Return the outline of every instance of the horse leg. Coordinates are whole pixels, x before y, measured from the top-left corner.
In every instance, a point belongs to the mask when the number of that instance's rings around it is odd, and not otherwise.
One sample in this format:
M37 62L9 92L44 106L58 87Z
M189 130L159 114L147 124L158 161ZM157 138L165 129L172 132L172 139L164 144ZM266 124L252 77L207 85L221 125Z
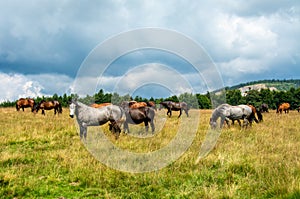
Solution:
M146 119L144 122L145 126L146 134L148 134L149 126L148 125L148 121Z
M237 122L238 121L240 128L242 126L241 122L238 118Z
M83 139L83 138L86 139L87 132L87 128L85 125L84 127L82 123L80 126L80 138Z
M249 122L250 121L246 118L244 118L243 123L243 128L247 129ZM252 123L250 122L251 127L252 125Z
M168 115L170 118L172 115L171 109L168 108L167 116Z
M130 133L129 130L128 123L125 121L123 125L124 125L124 133L125 135L127 130L128 135Z
M224 123L226 118L224 116L222 119L221 117L220 124L220 129L222 129ZM226 121L226 122L228 126L227 119Z
M178 117L179 119L182 113L182 109L180 109L180 112Z
M188 110L189 109L184 109L185 113L186 113L187 117L189 117Z
M43 108L42 110L42 114L45 115L45 112Z
M152 135L153 133L154 135L155 127L153 120L151 120L150 123L152 131Z
M230 119L225 117L224 119L228 127L230 128ZM223 123L224 125L224 120Z

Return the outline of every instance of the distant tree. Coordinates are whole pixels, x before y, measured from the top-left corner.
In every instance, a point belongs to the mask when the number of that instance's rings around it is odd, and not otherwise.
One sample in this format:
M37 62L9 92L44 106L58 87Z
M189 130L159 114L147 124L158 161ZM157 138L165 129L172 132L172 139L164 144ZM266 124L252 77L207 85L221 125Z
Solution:
M186 102L190 108L199 108L198 103L197 97L191 93L182 93L184 94L180 94L178 98L179 101L182 102Z
M228 90L226 93L226 102L231 105L236 105L241 104L242 94L241 96L241 91L237 89L233 90Z
M200 109L210 109L211 107L211 103L210 98L206 95L196 94L197 99L198 101L198 105Z
M244 97L247 104L251 104L255 106L259 106L261 99L259 93L259 91L255 90L252 90L248 91L247 95Z

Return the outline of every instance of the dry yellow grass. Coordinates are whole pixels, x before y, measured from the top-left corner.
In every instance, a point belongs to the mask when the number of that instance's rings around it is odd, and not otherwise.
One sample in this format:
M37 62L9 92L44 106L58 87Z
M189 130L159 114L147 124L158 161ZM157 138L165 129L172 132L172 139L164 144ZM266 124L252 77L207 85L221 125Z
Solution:
M46 111L46 116L39 114L34 115L28 109L24 112L17 112L12 108L0 108L0 198L87 198L91 197L114 198L295 198L300 197L300 114L294 110L287 114L277 115L274 111L264 114L264 122L260 124L253 124L252 128L241 131L237 124L230 128L224 128L213 150L196 165L194 163L209 127L208 122L212 110L200 110L199 126L196 130L196 135L191 145L179 159L166 167L156 171L138 174L121 172L110 168L97 161L87 150L79 138L74 119L69 118L68 109L64 109L62 115L54 116L52 111ZM158 112L156 122L158 131L154 136L150 135L145 138L140 138L138 133L143 131L144 127L129 125L133 135L121 135L119 140L114 140L114 136L107 131L107 126L90 128L88 136L96 135L101 128L112 143L122 149L139 153L152 152L166 146L176 137L178 125L182 125L183 131L192 132L195 126L186 124L193 124L197 119L198 110L192 110L190 119L182 114L182 120L178 120L176 112L172 118L167 118L164 111Z

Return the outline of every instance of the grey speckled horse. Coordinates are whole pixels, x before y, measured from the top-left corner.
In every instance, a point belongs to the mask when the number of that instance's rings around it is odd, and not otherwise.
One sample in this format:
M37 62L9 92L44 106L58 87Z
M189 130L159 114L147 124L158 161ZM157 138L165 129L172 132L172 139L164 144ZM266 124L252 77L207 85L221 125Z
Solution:
M124 111L121 107L114 105L104 106L106 107L100 108L94 108L77 101L72 101L69 108L70 108L70 117L74 117L76 114L76 118L80 128L80 136L81 140L82 138L86 139L87 133L87 127L90 126L97 126L102 125L110 121L109 128L114 134L115 132L116 139L118 138L121 131L121 126L122 124L125 120L126 119Z
M220 128L222 128L225 120L227 124L229 127L229 121L232 120L237 120L242 119L244 120L243 124L243 128L245 125L247 129L247 127L249 123L249 121L251 126L252 119L250 118L252 115L252 111L250 107L246 105L230 106L232 105L227 104L223 104L219 106L214 110L210 119L210 122L211 128L215 129L217 125L217 122L218 118L221 118L220 124Z

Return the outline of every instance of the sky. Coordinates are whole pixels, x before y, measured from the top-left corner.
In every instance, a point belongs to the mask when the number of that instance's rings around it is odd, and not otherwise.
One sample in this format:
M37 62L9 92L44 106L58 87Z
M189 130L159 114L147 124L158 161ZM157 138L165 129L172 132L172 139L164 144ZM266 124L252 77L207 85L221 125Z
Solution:
M185 92L196 93L205 93L223 85L230 86L250 81L266 79L300 79L300 47L299 43L300 27L300 1L296 0L275 1L267 0L251 0L247 1L223 0L202 1L198 0L104 0L100 1L38 0L13 0L0 2L0 101L15 100L21 97L51 96L55 93L59 95L66 93L78 92L83 95L91 94L101 88L106 92L116 92L123 94L138 95L144 97L164 97ZM151 28L163 30L161 35L150 34ZM189 41L196 43L198 47L184 48ZM138 30L145 29L148 34L140 35ZM136 48L135 44L144 44L143 48ZM125 51L120 54L120 49L128 47ZM127 34L126 38L122 40L117 40ZM96 60L95 55L102 58ZM205 64L210 60L209 67Z

